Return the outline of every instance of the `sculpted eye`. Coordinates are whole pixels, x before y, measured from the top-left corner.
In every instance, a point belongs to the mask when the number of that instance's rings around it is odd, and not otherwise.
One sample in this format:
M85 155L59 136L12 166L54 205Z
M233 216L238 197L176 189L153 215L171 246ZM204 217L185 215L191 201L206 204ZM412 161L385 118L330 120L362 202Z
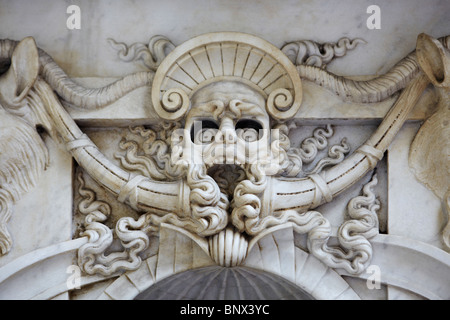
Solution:
M262 136L263 134L262 129L263 129L261 124L257 121L249 119L243 119L238 121L235 127L237 136L245 141L249 142L253 142L259 140Z
M202 120L200 121L195 121L191 129L191 140L196 144L204 144L211 143L214 139L215 135L216 135L219 128L218 124L212 120Z

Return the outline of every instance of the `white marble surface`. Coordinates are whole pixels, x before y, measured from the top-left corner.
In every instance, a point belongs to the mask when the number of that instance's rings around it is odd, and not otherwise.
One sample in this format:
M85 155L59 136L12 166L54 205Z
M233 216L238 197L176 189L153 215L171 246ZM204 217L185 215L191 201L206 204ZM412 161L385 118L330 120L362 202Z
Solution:
M38 46L47 51L66 72L79 82L96 88L119 77L143 69L140 65L121 61L105 39L110 38L129 44L147 41L156 34L165 35L177 45L199 34L216 31L239 31L257 35L279 47L289 41L307 39L323 42L336 41L342 37L363 38L366 42L330 64L328 70L338 74L355 76L383 74L414 49L418 33L425 32L436 37L450 34L450 2L446 0L418 0L378 1L381 11L381 30L368 30L366 26L366 9L373 1L311 1L231 0L226 2L202 0L134 1L78 1L81 11L81 30L68 30L66 9L74 1L28 0L0 0L0 38L21 39L26 36L35 36ZM382 290L373 292L367 289L365 273L351 277L342 270L329 268L307 251L306 235L293 235L292 229L278 231L261 239L250 253L246 265L277 274L295 283L317 298L392 299L450 298L446 285L450 262L440 237L445 221L439 199L416 179L407 164L410 145L422 121L434 111L436 97L432 88L428 88L408 117L408 121L400 131L377 168L379 180L375 192L382 202L378 216L382 235L374 237L374 263L382 266ZM0 284L0 299L69 298L65 284L68 275L65 268L75 262L78 243L69 241L70 250L61 254L51 251L60 244L80 235L74 224L84 220L84 215L72 221L73 206L78 204L79 196L72 197L78 183L73 182L72 158L62 146L46 138L51 161L38 186L18 203L8 225L14 240L13 251L0 259L0 272L18 264L18 270ZM193 268L214 265L212 261L193 240L171 229L162 228L159 241L152 237L150 246L142 255L143 261L138 269L106 278L102 282L101 276L86 276L81 279L87 288L70 294L70 298L87 299L101 298L110 299L132 298L156 281ZM329 145L337 144L346 136L351 146L350 154L371 135L399 94L380 102L366 105L344 102L325 89L306 81L303 85L304 100L296 119L300 127L291 133L291 140L296 146L317 127L330 123L337 125ZM156 123L157 119L153 112L149 90L141 87L103 110L87 111L71 108L69 113L105 155L116 165L121 164L114 157L119 150L118 144L128 126ZM361 192L361 186L370 180L371 172L331 202L316 208L330 221L334 237L339 226L348 219L346 203ZM85 180L99 199L109 202L113 213L108 225L112 228L117 220L124 216L138 217L135 211L121 203L90 179ZM49 247L48 257L30 267L19 258L39 253Z
M388 209L389 213L388 226L389 234L408 237L429 243L439 248L444 249L441 237L441 232L446 222L446 218L442 211L440 199L416 179L411 169L406 165L409 152L409 146L418 129L418 124L411 123L404 126L389 148L388 153L389 195L389 202Z
M39 182L38 186L25 195L23 199L14 207L14 212L8 224L14 243L11 253L0 258L0 267L27 253L37 249L46 247L59 242L70 240L72 236L72 200L73 196L72 185L72 159L62 147L48 138L46 142L50 155L50 165L43 174ZM58 181L58 187L55 189L55 181Z
M10 38L18 40L26 36L33 36L40 47L48 52L70 76L120 76L131 72L135 67L120 61L105 39L110 38L129 44L136 42L147 42L153 35L166 35L176 46L197 35L217 31L240 31L260 36L279 47L289 41L309 39L321 42L333 42L344 36L351 38L362 38L368 43L359 46L345 57L329 65L330 71L345 75L362 75L381 74L387 71L398 61L414 49L417 35L423 31L437 38L446 34L450 28L450 3L446 0L418 0L376 1L381 10L381 30L369 30L365 23L370 15L366 13L367 7L375 3L370 0L347 0L336 3L328 0L310 1L293 0L283 1L259 0L241 1L179 0L157 1L136 0L131 2L117 1L99 1L79 0L76 4L81 8L81 30L70 30L65 26L69 15L65 11L72 1L29 0L0 0L0 38ZM355 64L353 59L358 59L359 63Z
M388 150L389 173L389 202L388 209L389 213L388 226L388 230L389 234L401 236L419 240L445 250L445 246L442 240L442 231L447 221L442 209L441 202L437 196L418 181L409 167L404 165L408 161L409 147L420 125L411 123L404 126ZM387 291L389 300L419 299L423 298L409 291L390 286Z

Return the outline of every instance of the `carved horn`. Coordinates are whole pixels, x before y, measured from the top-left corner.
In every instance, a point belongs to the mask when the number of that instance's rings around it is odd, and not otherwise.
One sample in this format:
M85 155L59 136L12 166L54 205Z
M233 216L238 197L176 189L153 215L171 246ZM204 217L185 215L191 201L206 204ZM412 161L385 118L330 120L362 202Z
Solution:
M450 52L445 49L442 43L426 34L423 33L418 36L417 45L417 57L419 64L423 71L428 77L434 86L439 87L450 87Z
M265 190L275 190L274 194L264 194L265 199L270 199L271 212L295 209L305 211L328 201L349 187L373 168L382 157L384 152L406 119L409 112L416 103L429 81L421 71L402 93L373 135L350 157L338 165L326 171L321 175L312 175L304 179L284 179L278 178L272 179L273 186ZM117 195L119 200L126 202L136 209L158 212L162 214L177 212L184 212L190 205L185 203L189 198L186 194L186 188L182 181L170 182L156 182L139 175L133 176L111 163L98 149L89 138L85 136L61 105L49 86L44 81L38 81L35 85L35 89L39 92L45 106L60 134L66 143L68 149L81 166L98 182L113 193Z
M38 76L39 63L38 62L38 54L33 37L25 38L16 46L11 54L11 65L7 72L0 77L0 83L4 83L4 85L0 85L0 97L10 106L18 105L26 96L33 85Z
M40 74L58 94L61 98L77 107L89 109L101 108L117 100L128 93L140 87L151 85L153 80L154 72L138 72L124 77L111 84L101 88L86 88L73 82L67 75L54 61L46 52L38 48L40 68ZM0 40L0 60L10 59L15 48L19 43L18 41L8 40Z
M382 101L398 91L404 89L407 85L420 71L416 55L416 50L395 65L385 74L370 80L364 81L358 81L335 75L324 70L313 66L297 65L297 69L302 79L306 79L326 88L346 100L359 103L370 103ZM439 41L443 47L450 49L450 36L446 36L434 41L436 46ZM417 49L421 48L418 45Z
M411 110L414 106L429 83L429 79L419 69L419 73L416 77L401 94L396 102L385 117L380 125L368 140L353 154L344 161L328 170L324 171L321 175L315 174L305 178L300 179L284 178L272 178L272 187L267 189L270 194L264 195L265 198L269 197L270 210L276 213L280 211L290 210L305 211L330 201L337 195L348 188L361 178L370 170L374 168L395 136L402 126Z
M117 196L119 201L126 203L138 211L150 211L161 214L176 213L189 209L189 205L185 206L182 199L186 200L184 193L185 189L182 181L170 182L160 182L151 180L143 176L139 175L132 176L128 173L108 160L99 150L97 146L85 135L62 106L52 91L48 84L41 80L38 80L35 85L35 89L39 94L45 107L61 137L66 144L67 149L92 178L108 190Z

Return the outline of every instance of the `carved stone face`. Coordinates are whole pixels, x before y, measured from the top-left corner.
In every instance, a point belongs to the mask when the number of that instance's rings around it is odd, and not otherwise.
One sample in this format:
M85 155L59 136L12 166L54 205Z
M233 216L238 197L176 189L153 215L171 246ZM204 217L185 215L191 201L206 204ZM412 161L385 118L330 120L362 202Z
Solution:
M208 168L216 164L234 164L241 165L267 162L269 158L270 128L270 120L265 108L265 99L259 92L241 83L228 81L213 83L199 90L191 99L192 106L186 117L184 136L183 159L187 161L192 161L197 164L204 163Z

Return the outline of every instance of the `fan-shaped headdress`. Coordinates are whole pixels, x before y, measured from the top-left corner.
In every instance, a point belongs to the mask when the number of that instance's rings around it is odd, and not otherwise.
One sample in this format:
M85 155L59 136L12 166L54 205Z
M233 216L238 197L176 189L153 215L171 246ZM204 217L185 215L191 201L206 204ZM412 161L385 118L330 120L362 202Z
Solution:
M284 120L293 117L299 109L302 98L301 80L295 67L292 63L279 49L263 39L248 34L233 32L222 32L202 35L192 39L175 48L164 60L159 67L155 75L152 86L152 102L155 110L160 117L166 120L177 120L183 117L190 107L190 99L195 92L209 84L219 81L236 81L246 84L261 93L267 101L266 106L267 112L275 119Z

